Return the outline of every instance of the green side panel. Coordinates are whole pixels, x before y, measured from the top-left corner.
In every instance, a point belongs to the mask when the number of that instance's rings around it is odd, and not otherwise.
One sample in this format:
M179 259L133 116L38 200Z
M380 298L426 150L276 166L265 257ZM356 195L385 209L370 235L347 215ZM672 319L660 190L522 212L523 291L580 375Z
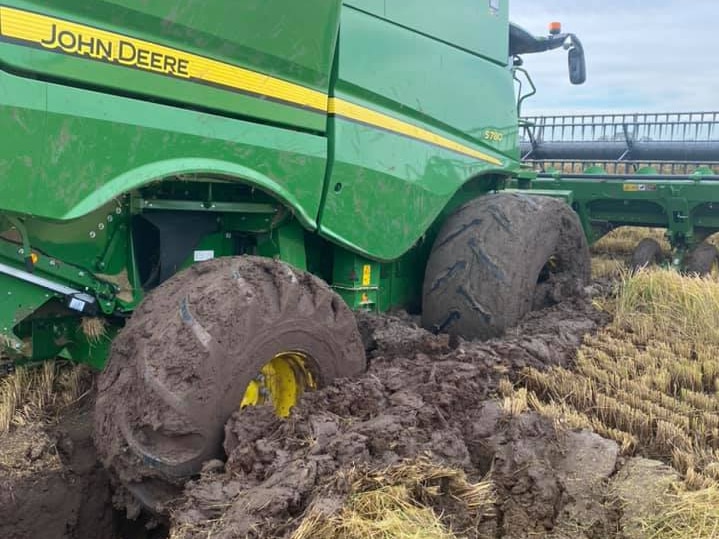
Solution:
M508 24L509 4L508 0L443 0L440 5L436 0L385 0L386 19L475 53L485 56L505 66L508 58Z
M334 140L334 158L321 220L321 234L373 259L392 260L406 252L426 231L458 189L470 179L483 174L500 173L517 169L517 120L511 75L507 69L482 58L346 6L343 11L339 53L338 78L334 94L338 98L369 108L500 159L502 167L413 138L338 117L330 122ZM481 141L488 130L501 134L501 139L490 143Z
M304 0L300 3L274 0L244 0L240 2L225 2L221 0L108 0L85 2L66 0L14 1L7 5L184 51L255 71L325 93L328 89L331 66L338 28L339 0ZM0 43L0 56L3 63L13 68L62 79L78 85L102 87L120 93L133 93L175 101L229 113L245 115L299 126L314 130L324 130L324 114L297 110L292 107L229 90L218 90L208 85L133 68L66 54L52 50ZM48 43L52 43L52 35L42 36Z
M305 232L295 221L290 222L272 230L270 233L261 234L258 238L257 255L278 258L301 270L307 270L307 256L305 244Z
M334 127L337 143L330 185L323 209L320 232L324 236L371 258L388 261L396 259L413 246L440 214L457 189L469 178L491 170L492 166L447 150L439 149L422 142L344 120L335 120Z
M320 204L326 167L327 143L323 137L91 91L31 80L0 72L0 131L13 135L4 139L0 152L0 209L55 219L77 218L105 205L119 195L155 180L179 174L222 177L256 186L287 203L304 226L313 228Z
M188 267L195 263L225 256L232 256L234 253L234 248L232 234L220 232L205 236L194 249L192 253L178 269L179 271Z
M0 206L6 208L15 206L16 202L10 198L10 193L25 192L24 197L33 196L27 190L26 178L44 174L45 159L47 152L47 145L38 141L45 141L46 125L47 85L40 83L28 83L23 79L4 75L0 70L0 131L3 135L0 147Z
M512 75L507 66L501 66L447 44L351 8L344 8L342 14L342 29L339 46L338 80L333 94L355 102L361 99L368 108L382 107L393 116L414 123L424 123L435 132L463 139L485 151L494 150L518 159L518 122ZM429 17L435 16L439 10L429 4L420 9L408 1L406 10ZM497 132L502 140L488 140L486 130ZM485 2L472 2L478 11ZM508 23L504 22L503 32L508 35Z
M343 5L361 10L386 19L397 24L488 58L503 65L507 65L508 53L508 0L445 0L441 4L441 9L435 0L344 0Z
M431 241L424 240L421 244L411 250L398 260L388 264L382 264L380 278L380 289L379 310L384 311L400 308L412 313L420 313L422 287L427 259L432 243Z
M78 219L66 221L48 221L29 216L25 221L30 243L34 251L40 254L39 264L44 265L46 261L45 252L61 258L65 262L101 273L113 275L123 271L127 265L127 247L129 243L129 216L122 205L110 203Z

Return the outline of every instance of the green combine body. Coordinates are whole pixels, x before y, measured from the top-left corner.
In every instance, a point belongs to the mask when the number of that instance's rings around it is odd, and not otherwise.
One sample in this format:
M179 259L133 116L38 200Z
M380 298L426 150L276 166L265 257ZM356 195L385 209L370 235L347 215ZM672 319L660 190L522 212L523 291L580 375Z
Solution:
M12 351L34 360L63 354L101 367L107 349L102 343L91 346L78 330L81 316L104 315L113 327L120 327L148 290L196 260L246 253L277 257L322 276L354 307L378 309L418 305L429 237L442 215L466 200L499 187L519 169L518 126L511 71L508 67L508 3L479 4L469 0L453 0L454 8L438 15L431 2L351 0L292 3L268 1L215 2L160 0L149 3L121 0L85 3L52 0L8 2L0 8L0 127L5 136L0 155L0 289L10 292L0 296L0 336Z

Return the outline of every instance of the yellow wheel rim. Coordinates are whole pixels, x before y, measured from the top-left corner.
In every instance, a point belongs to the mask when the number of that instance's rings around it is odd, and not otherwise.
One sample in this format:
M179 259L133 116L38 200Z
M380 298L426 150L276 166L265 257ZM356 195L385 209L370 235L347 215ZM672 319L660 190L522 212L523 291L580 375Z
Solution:
M308 365L309 357L300 352L283 352L274 357L262 367L259 374L248 385L240 405L242 407L270 404L274 406L276 414L280 417L288 417L291 410L296 404L304 391L317 389L316 382Z

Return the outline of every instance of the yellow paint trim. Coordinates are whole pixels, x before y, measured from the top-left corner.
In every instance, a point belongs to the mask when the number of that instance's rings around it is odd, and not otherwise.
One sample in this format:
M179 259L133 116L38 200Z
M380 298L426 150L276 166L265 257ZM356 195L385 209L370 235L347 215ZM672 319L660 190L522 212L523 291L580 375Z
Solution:
M338 98L330 98L324 93L237 66L143 40L48 16L9 7L0 6L0 36L17 41L28 43L34 47L112 64L131 67L180 79L198 81L249 93L357 121L459 153L501 167L502 161L486 153L474 149L420 127Z
M324 112L327 108L327 97L324 93L292 83L233 65L146 41L43 15L7 7L0 7L0 33L3 37L28 43L36 47L108 63L133 67L146 71L167 75L182 79L191 79L268 97ZM79 39L73 43L72 36L81 37L83 42L79 45ZM65 31L64 42L57 37Z
M335 115L385 129L386 130L457 152L502 167L502 161L488 154L476 150L417 126L338 98L329 98L328 112Z

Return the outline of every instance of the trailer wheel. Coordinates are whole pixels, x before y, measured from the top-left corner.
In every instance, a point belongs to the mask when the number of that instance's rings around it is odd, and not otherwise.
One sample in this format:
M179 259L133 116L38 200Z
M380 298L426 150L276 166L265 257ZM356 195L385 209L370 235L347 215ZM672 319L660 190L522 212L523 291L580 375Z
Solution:
M457 209L444 223L433 246L426 269L423 290L423 325L429 330L460 335L465 338L486 339L500 335L530 311L561 300L580 291L590 278L590 260L588 246L578 218L568 205L556 198L500 193L477 198Z
M663 256L661 245L654 238L643 238L637 245L633 251L630 264L631 270L634 271L660 263Z
M685 272L689 274L695 274L701 276L705 276L711 274L716 271L719 263L719 252L715 246L709 243L703 242L697 246L687 254L684 262Z
M303 391L324 385L335 378L356 375L365 369L364 349L353 313L335 292L319 279L276 260L254 257L233 257L204 262L181 272L149 294L113 343L108 365L99 378L95 420L96 445L102 461L146 508L161 514L164 504L190 476L198 473L206 460L221 457L224 426L230 415L242 407L260 404L272 405L279 416L287 416Z

